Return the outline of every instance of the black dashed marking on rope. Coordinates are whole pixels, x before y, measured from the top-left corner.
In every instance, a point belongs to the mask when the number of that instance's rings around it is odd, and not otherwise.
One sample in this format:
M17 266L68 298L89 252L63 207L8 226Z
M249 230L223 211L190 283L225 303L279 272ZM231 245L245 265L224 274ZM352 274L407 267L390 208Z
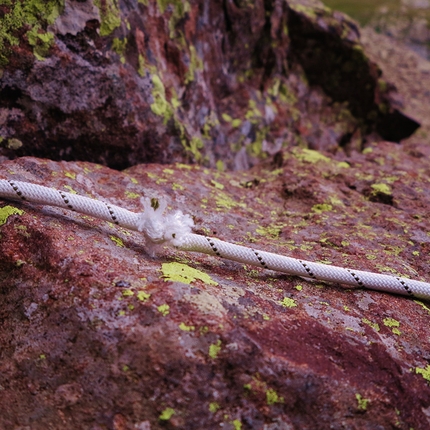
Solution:
M119 225L119 223L115 214L113 210L109 204L105 203L106 206L112 219L115 224Z
M359 286L364 287L364 285L360 278L355 273L349 269L346 269L351 275L357 283Z
M19 190L18 186L13 182L14 181L8 180L8 182L12 188L21 199L25 201L26 199L23 195L23 193Z
M311 269L308 266L308 265L301 260L299 260L299 261L302 265L310 277L315 278L315 276Z
M400 278L396 277L396 278L400 283L405 290L410 296L414 296L414 295L411 289L402 278Z
M207 240L211 247L213 251L218 257L222 257L220 253L219 253L217 248L216 247L216 246L209 237L206 237Z
M264 268L267 268L267 265L263 259L256 250L252 249L252 250L256 256L260 263Z
M64 202L69 209L75 211L74 207L70 204L69 200L65 194L61 191L58 191Z

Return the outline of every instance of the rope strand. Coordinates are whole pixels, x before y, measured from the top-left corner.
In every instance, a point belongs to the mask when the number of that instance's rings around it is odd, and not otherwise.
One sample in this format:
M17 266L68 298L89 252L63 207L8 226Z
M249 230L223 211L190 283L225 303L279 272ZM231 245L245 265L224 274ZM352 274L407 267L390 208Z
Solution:
M30 183L8 180L0 180L0 197L11 199L17 199L40 204L55 206L71 210L112 222L125 228L142 232L149 243L154 244L167 244L184 251L199 252L238 262L252 265L271 270L318 280L337 283L424 299L430 299L430 283L394 276L356 270L296 259L225 242L218 239L199 235L192 233L193 222L191 217L178 211L165 215L166 202L161 201L159 207L153 208L149 199L142 199L144 213L135 213L105 202Z

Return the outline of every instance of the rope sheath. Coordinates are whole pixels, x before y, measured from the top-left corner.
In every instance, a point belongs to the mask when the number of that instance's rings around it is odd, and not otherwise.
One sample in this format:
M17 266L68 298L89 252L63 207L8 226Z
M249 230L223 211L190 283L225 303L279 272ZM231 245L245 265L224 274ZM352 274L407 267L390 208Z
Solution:
M11 199L18 199L35 203L60 207L82 213L114 223L125 228L142 232L147 240L153 243L166 243L172 245L181 250L204 253L235 261L289 274L325 281L350 285L423 299L430 299L430 283L413 280L405 278L345 268L296 259L225 242L218 239L198 235L191 232L193 224L191 217L179 211L167 215L163 214L167 204L163 201L158 209L152 209L149 199L142 199L145 211L139 214L102 201L69 193L46 187L29 183L9 180L0 180L0 197Z

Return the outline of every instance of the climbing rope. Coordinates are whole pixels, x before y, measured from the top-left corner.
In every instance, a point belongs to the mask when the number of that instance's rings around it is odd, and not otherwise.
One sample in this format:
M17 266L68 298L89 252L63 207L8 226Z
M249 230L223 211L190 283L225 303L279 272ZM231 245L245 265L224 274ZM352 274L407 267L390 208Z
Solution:
M184 215L180 210L165 215L167 203L163 201L152 201L147 198L142 199L145 212L135 213L105 202L30 183L8 180L0 180L0 197L11 199L19 199L30 202L64 208L112 222L125 228L142 232L147 242L151 244L164 244L171 245L181 250L204 253L235 261L289 274L318 280L338 283L430 300L430 283L418 281L400 277L356 270L311 262L262 251L222 241L218 239L199 235L192 233L193 221L189 215Z

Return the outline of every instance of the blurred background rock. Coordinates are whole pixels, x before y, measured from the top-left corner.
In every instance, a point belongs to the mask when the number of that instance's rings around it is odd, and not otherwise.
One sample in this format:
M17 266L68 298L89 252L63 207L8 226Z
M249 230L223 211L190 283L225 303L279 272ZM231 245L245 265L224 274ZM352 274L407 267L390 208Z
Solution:
M324 0L324 3L331 8L342 11L358 21L363 26L369 26L379 33L386 35L403 42L416 52L425 58L430 60L430 30L429 26L430 18L430 0Z

